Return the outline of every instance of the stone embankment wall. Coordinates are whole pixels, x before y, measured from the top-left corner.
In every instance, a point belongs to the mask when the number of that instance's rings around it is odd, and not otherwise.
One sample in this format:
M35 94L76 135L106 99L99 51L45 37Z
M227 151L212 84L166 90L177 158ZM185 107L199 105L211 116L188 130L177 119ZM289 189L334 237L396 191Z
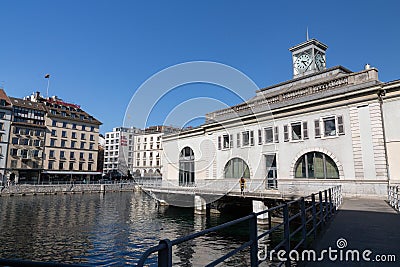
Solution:
M134 191L139 190L139 187L133 183L118 183L114 184L68 184L46 185L18 185L4 186L0 187L0 196L6 196L29 195L40 195L63 194L86 193L116 192L129 191Z

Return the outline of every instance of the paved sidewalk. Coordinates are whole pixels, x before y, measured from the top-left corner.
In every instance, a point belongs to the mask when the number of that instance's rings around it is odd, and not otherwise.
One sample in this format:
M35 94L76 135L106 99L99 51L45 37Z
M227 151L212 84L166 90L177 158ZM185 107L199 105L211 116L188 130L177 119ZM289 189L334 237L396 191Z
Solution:
M329 253L325 254L324 261L320 262L309 262L300 265L309 267L310 266L400 266L400 215L383 200L359 199L344 199L343 203L333 220L323 234L318 237L316 242L312 248L316 250L318 256L322 250L331 248L338 251L331 255L338 255L338 259L334 261L329 260ZM360 261L346 261L346 250L359 250ZM380 259L384 259L385 255L395 255L397 262L378 262L377 254ZM362 259L362 252L368 249L373 254L365 255L372 260L368 262ZM340 251L344 253L341 261L340 259ZM349 252L347 258L352 258ZM339 244L339 239L342 239Z

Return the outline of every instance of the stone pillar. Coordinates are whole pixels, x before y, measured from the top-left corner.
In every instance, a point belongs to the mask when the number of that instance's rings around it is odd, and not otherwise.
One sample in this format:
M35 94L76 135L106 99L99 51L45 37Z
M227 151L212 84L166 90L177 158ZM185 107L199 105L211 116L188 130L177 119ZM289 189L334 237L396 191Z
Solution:
M195 195L194 200L194 213L197 214L202 214L200 215L206 214L206 202L201 196L197 195Z
M252 203L253 208L253 212L257 213L263 211L269 208L264 204L264 202L263 201L253 200ZM264 214L258 216L257 219L257 223L260 224L268 224L268 213L264 213Z

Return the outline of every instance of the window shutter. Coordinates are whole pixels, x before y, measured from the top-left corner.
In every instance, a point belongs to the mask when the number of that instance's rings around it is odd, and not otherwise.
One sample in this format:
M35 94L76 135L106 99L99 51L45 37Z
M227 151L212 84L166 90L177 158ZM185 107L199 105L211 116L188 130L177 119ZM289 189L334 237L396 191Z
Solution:
M315 132L315 138L321 138L320 126L320 122L318 118L317 120L314 120Z
M278 126L275 126L274 129L274 141L275 143L279 143L279 135Z
M288 142L289 140L289 138L288 125L285 125L283 126L284 130L284 142Z
M233 136L231 133L229 136L229 147L232 148L233 148Z
M261 145L262 143L262 131L260 128L258 131L258 144Z
M218 136L218 150L221 150L221 136Z
M345 134L344 130L343 117L344 116L337 116L338 129L338 133L339 135L343 135Z
M308 139L308 124L305 120L305 122L303 122L303 137L304 141L306 139Z
M240 133L237 133L237 147L239 148L241 146L240 137Z
M254 131L250 131L250 145L253 146L254 146Z

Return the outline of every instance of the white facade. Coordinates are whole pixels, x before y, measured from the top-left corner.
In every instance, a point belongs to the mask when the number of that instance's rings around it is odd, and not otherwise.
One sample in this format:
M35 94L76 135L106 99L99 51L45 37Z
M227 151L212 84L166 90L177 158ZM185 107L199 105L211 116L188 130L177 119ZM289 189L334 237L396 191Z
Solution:
M281 194L296 194L303 195L338 184L343 185L343 194L350 196L371 196L386 197L388 183L400 183L399 154L395 152L400 150L400 129L398 123L400 116L400 82L383 83L378 80L378 70L372 67L355 73L339 66L328 69L315 67L313 71L301 73L301 68L295 71L295 78L286 82L259 90L254 98L240 105L208 114L206 124L191 130L163 137L164 154L163 159L163 179L181 186L196 186L213 181L212 187L228 187L237 183L241 175L248 179L249 190L258 191L278 190ZM306 45L310 44L305 41L305 45L299 45L304 53Z
M142 131L141 130L133 127L132 128L118 127L114 128L112 132L108 132L105 134L104 157L104 163L103 172L106 174L114 171L118 171L126 175L128 170L132 171L133 167L134 157L133 158L134 144L134 136Z
M147 133L143 134L134 136L134 161L133 172L134 176L151 177L157 177L161 176L161 159L162 149L161 140L163 133Z
M12 110L10 101L1 88L0 107L0 185L6 184L6 168L8 149L10 131L11 119Z

